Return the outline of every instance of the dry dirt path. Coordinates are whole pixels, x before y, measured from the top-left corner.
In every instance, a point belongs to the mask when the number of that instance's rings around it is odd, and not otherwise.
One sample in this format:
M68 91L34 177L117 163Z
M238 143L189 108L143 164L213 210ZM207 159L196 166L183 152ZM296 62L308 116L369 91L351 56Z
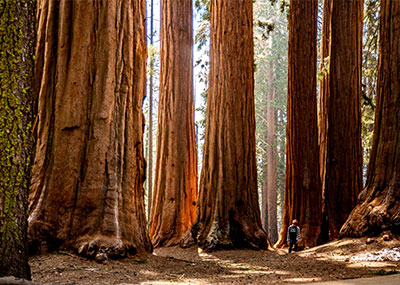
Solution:
M289 254L284 250L262 251L244 250L223 250L210 253L203 252L196 248L185 249L177 248L164 248L155 250L155 254L118 260L109 260L105 265L68 253L57 253L35 256L30 259L33 280L37 282L57 284L245 284L302 283L345 280L368 277L372 277L389 272L400 272L400 266L398 261L356 261L351 258L361 253L375 252L384 248L393 248L400 247L400 240L394 240L385 243L379 239L367 246L365 239L345 239L293 254Z

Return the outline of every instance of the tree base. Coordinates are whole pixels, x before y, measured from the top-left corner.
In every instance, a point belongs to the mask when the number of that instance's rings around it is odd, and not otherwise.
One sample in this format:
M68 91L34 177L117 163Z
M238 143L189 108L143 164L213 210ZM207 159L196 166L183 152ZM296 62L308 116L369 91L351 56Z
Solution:
M383 195L369 202L365 201L357 206L352 212L340 231L339 237L351 237L374 236L380 235L383 231L390 231L396 235L400 235L400 203L395 199L389 199ZM365 194L365 192L360 195Z
M222 228L218 222L214 221L208 232L204 229L200 231L200 223L196 223L192 228L192 235L195 241L201 248L207 252L209 252L220 249L247 248L256 250L263 249L269 249L273 247L265 231L260 227L258 227L254 224L247 224L244 218L242 221L234 219L229 222L229 224Z
M95 259L97 261L101 262L105 261L109 258L115 259L127 257L132 256L137 254L137 248L131 244L124 242L120 239L113 237L108 237L101 235L96 236L90 236L82 238L73 247L79 255L89 258Z
M135 255L138 253L150 252L152 251L152 247L150 243L145 247L140 249L135 245L129 241L112 236L107 236L100 234L88 235L78 238L75 242L72 240L67 242L55 237L56 235L52 233L51 229L42 223L36 223L30 226L28 240L29 238L29 245L30 255L48 252L57 251L61 249L66 250L72 250L81 256L93 259L99 262L103 262L110 258L114 259L123 258Z

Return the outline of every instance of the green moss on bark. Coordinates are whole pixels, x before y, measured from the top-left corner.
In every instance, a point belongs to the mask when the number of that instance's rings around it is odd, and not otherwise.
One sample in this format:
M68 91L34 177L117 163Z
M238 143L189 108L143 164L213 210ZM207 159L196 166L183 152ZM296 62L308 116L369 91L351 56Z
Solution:
M35 0L0 0L0 255L5 257L0 262L0 275L12 275L20 277L29 278L29 269L26 258L27 205L28 191L30 176L32 148L32 140L31 131L32 121L33 59L35 29L34 25L35 19L34 13L36 6Z

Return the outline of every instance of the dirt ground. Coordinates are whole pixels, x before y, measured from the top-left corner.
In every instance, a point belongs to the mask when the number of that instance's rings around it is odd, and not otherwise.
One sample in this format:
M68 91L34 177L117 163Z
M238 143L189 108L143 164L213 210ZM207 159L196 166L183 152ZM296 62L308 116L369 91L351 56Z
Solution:
M150 255L119 260L110 260L106 263L102 264L64 252L35 256L30 259L33 281L56 284L169 284L173 283L194 284L249 284L296 283L316 282L377 276L391 273L400 272L400 261L355 261L354 257L363 253L371 253L384 249L391 249L400 247L400 239L385 241L381 238L375 238L371 244L367 244L367 238L360 239L343 239L310 249L290 254L285 250L276 249L267 251L239 250L223 250L210 253L204 252L197 248L183 249L177 247L156 249L154 253Z

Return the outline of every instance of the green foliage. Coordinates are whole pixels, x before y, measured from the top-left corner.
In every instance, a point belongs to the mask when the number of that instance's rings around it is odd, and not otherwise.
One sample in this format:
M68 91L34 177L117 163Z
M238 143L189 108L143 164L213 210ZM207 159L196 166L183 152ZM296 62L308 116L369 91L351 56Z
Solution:
M210 24L210 0L196 0L194 4L198 14L199 14L201 23L199 28L196 33L195 38L195 43L197 44L198 50L201 50L207 43L209 38Z
M374 123L374 114L376 95L377 74L378 52L379 30L379 18L380 0L366 0L364 9L363 46L362 77L362 144L364 151L363 159L364 169L364 173L366 173L366 169L369 162L370 153L372 146L372 142Z
M399 274L400 272L394 269L390 270L380 269L381 270L372 271L372 274L375 275L384 276L388 275Z

